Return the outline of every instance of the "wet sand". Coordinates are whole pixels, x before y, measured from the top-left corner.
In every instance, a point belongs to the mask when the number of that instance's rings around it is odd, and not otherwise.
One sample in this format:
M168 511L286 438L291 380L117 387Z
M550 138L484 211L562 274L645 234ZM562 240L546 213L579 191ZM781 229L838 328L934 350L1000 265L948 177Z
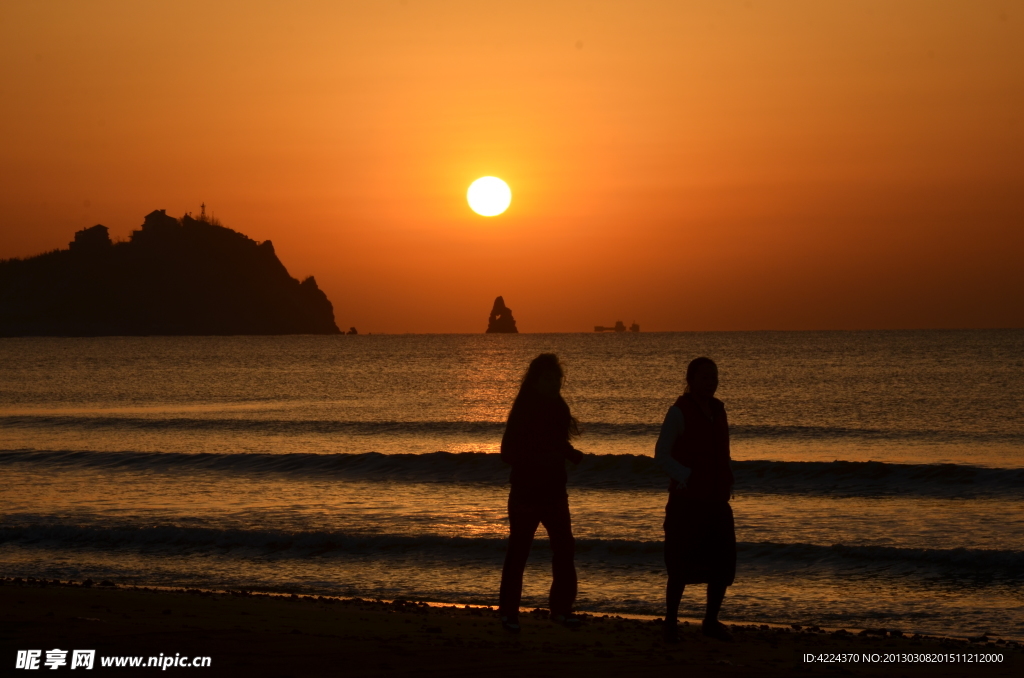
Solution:
M5 674L34 675L13 670L18 649L63 650L96 649L95 671L120 675L154 675L160 668L116 668L100 666L103 656L210 656L210 668L167 667L166 672L194 675L268 676L571 676L667 676L675 674L755 676L838 675L1024 676L1024 650L1019 643L994 638L966 639L830 632L749 625L733 626L734 643L724 643L701 636L696 624L681 626L683 643L665 645L658 621L587 616L582 629L569 630L550 623L542 613L522 615L522 634L513 637L500 629L495 612L484 608L432 607L425 604L211 592L18 582L0 579L0 662ZM806 663L800 658L806 653L820 654L893 655L951 654L963 657L1002 655L1002 662L960 664Z

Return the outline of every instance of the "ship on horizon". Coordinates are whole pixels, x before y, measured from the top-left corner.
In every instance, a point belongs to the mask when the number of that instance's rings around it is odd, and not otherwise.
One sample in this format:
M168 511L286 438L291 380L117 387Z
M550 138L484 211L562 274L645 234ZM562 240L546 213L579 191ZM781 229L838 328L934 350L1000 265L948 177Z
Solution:
M622 320L616 321L614 326L609 327L598 325L594 327L594 332L625 332L627 331L639 334L640 328L639 324L634 321L628 329L623 322Z

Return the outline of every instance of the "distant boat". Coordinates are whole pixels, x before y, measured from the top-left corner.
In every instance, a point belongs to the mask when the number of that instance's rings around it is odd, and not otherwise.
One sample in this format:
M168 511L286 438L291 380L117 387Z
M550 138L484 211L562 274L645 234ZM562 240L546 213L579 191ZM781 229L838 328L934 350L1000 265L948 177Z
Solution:
M598 325L594 327L594 332L626 332L627 328L622 320L618 320L614 326L609 327ZM628 331L636 333L640 332L640 327L635 321L628 329Z

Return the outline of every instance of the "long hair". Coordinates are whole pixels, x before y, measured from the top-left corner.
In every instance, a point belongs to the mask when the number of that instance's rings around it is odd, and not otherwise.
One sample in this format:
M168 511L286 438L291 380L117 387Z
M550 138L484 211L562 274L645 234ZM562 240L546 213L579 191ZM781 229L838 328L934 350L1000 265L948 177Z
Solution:
M510 417L526 408L539 407L553 407L565 412L568 416L566 422L566 440L570 440L580 435L578 421L572 416L564 399L559 391L553 399L544 397L538 387L540 381L543 375L548 374L557 375L560 385L564 382L565 376L564 370L556 354L550 353L542 353L532 360L522 380L519 391L512 406Z
M708 365L717 371L717 364L710 358L702 356L691 360L687 367L686 374L686 378L687 384L684 390L684 394L690 392L690 388L689 383L700 369Z

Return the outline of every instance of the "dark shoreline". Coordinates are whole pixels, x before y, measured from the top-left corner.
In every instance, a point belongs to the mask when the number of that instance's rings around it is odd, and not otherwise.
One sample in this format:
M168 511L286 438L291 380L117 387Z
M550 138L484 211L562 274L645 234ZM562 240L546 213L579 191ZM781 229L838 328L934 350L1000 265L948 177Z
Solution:
M236 591L217 592L194 589L161 589L0 579L0 636L7 664L19 649L96 649L97 656L160 655L210 656L213 662L203 675L298 676L325 675L513 675L661 675L674 670L709 675L783 676L797 671L810 674L885 675L1017 675L1024 664L1024 643L992 637L970 639L897 634L880 631L857 633L748 624L731 625L737 642L727 644L701 637L697 623L682 626L683 643L667 646L661 639L660 620L587 615L582 629L573 632L551 623L540 609L523 615L523 634L510 637L499 628L494 610L480 607ZM799 659L805 654L1002 655L1001 663L965 664L808 664ZM132 675L132 669L118 668L118 675Z

